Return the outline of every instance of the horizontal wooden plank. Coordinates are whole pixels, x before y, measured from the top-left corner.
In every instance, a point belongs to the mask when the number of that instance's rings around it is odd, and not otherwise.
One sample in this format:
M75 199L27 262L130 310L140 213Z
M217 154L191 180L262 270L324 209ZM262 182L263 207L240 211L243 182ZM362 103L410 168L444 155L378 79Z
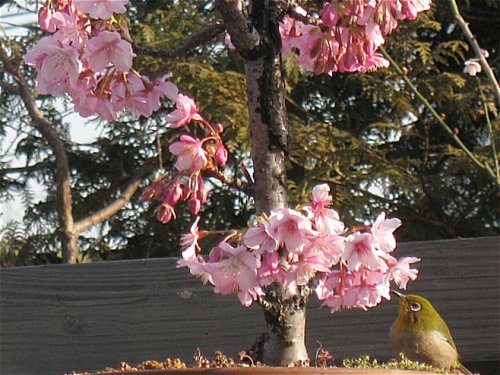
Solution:
M138 363L144 360L180 357L189 362L198 347L206 356L218 349L231 356L248 348L265 328L260 309L256 306L246 309L242 308L235 296L214 295L209 287L190 277L186 269L175 269L176 259L165 258L72 265L56 265L0 269L0 374L50 374L100 369L109 366L116 366L122 361ZM464 361L491 361L500 359L500 278L499 237L408 243L400 244L395 256L412 255L423 259L418 265L420 275L417 281L409 285L409 291L423 295L431 300L449 324ZM389 357L388 331L397 311L397 304L391 300L370 311L345 311L333 315L311 300L308 317L308 344L311 355L315 352L319 342L337 358L352 357L365 353L383 360Z

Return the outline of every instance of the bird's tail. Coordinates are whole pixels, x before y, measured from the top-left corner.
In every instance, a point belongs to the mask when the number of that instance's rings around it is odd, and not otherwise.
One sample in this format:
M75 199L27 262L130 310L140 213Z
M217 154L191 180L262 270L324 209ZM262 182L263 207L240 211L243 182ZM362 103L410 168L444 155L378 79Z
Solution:
M469 370L461 363L457 361L454 367L455 368L461 372L462 374L467 375L478 375L476 374L475 374Z

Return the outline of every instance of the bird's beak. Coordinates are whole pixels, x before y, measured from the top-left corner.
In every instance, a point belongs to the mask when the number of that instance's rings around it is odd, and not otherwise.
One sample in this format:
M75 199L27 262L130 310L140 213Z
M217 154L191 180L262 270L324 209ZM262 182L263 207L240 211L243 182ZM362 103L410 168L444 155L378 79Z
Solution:
M395 290L391 289L391 292L396 295L396 296L402 300L405 300L405 295Z

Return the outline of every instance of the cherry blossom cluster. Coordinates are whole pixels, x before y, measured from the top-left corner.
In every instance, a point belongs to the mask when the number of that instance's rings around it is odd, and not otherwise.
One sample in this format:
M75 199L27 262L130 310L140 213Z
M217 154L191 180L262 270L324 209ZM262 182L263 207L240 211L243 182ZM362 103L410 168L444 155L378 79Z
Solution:
M211 232L198 230L199 216L195 221L189 233L182 237L182 257L178 263L178 267L188 267L191 273L214 286L214 292L225 295L236 292L241 303L248 306L265 294L265 288L274 282L286 285L294 283L298 286L315 285L314 291L318 298L333 312L343 308L366 308L376 306L383 298L390 299L390 282L394 281L399 288L405 289L408 281L416 279L418 271L410 268L410 264L417 262L418 258L409 257L397 259L390 255L397 246L393 233L401 224L398 219L386 219L385 214L381 213L371 227L348 231L339 217L338 213L330 207L332 200L327 183L313 187L310 204L294 209L285 208L272 210L270 214L259 217L259 222L244 233L232 232L212 249L207 259L200 255L199 239L206 236Z
M37 68L37 77L36 88L39 93L57 96L67 94L72 98L75 110L81 115L86 117L97 114L106 121L116 120L119 111L126 109L135 115L149 116L160 108L160 98L166 98L176 102L179 94L176 86L167 80L171 75L167 74L152 81L147 77L136 72L132 69L134 55L125 19L122 15L125 11L129 0L47 0L39 12L39 25L51 35L44 37L25 55L25 61Z
M224 167L228 159L228 152L222 141L221 134L225 128L220 124L211 124L200 115L198 107L192 98L179 93L176 103L176 109L166 116L169 128L179 128L195 122L198 126L198 132L203 131L207 136L201 139L191 134L184 134L169 146L169 152L177 157L174 165L176 170L165 175L158 177L154 183L145 190L141 197L142 202L153 200L161 202L156 209L156 215L159 222L166 223L175 217L175 205L181 201L187 201L192 214L198 215L203 205L207 200L208 192L203 179L205 175L214 174Z
M25 61L37 69L37 91L42 94L71 96L76 112L84 116L98 115L105 120L115 120L121 110L148 117L160 108L162 98L175 102L175 109L166 116L167 127L187 129L187 125L195 124L195 132L181 135L168 149L176 157L174 170L159 177L141 196L142 201L157 200L156 214L159 221L166 223L176 216L175 207L181 201L187 201L192 215L198 215L209 193L203 179L212 175L220 176L229 156L221 137L223 125L210 123L202 117L194 100L180 93L175 85L169 81L170 74L151 80L133 69L134 54L124 14L130 0L46 0L39 13L39 24L49 34L25 55ZM272 283L312 287L316 295L332 312L344 308L369 308L389 298L391 281L405 290L407 282L417 277L417 270L409 268L418 258L395 259L391 254L397 248L393 233L401 224L398 219L387 219L382 212L371 227L347 229L336 211L330 208L332 201L328 186L324 184L313 188L311 202L295 209L281 207L259 217L256 224L245 232L231 231L205 258L201 256L200 239L210 234L220 234L219 231L200 231L198 216L188 233L182 237L182 257L178 264L214 287L215 293L226 294L235 292L244 307L260 300ZM384 41L384 37L404 19L414 19L418 13L429 8L431 0L332 0L324 5L313 23L313 9L296 8L296 17L286 16L280 26L284 54L296 54L299 64L316 73L367 71L389 64L376 50Z
M389 63L377 50L384 42L384 37L396 28L401 20L412 20L416 18L419 12L430 9L431 0L331 0L325 4L319 13L318 17L314 17L314 8L309 11L301 7L294 9L298 17L286 16L280 24L280 29L283 45L282 51L284 55L297 54L297 59L302 67L317 74L340 72L366 72L382 67L388 67Z

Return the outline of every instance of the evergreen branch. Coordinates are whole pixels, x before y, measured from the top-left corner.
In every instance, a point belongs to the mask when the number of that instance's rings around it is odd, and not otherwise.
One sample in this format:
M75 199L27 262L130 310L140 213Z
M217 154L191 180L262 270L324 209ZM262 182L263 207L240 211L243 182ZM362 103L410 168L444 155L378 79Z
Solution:
M489 164L481 162L468 148L453 131L450 127L441 117L434 108L407 76L402 69L388 53L383 46L379 46L380 49L383 54L390 62L396 71L410 88L413 93L419 98L445 132L450 136L457 145L475 165L484 170L493 178L498 187L500 187L500 179L495 174L489 165Z
M135 44L134 45L134 50L138 52L139 54L144 55L161 58L173 58L185 55L192 49L202 44L211 40L225 30L224 23L218 22L212 25L211 25L197 33L185 41L183 45L169 50L163 50L145 47Z
M455 0L448 0L454 17L459 26L472 47L488 79L493 86L497 102L497 106L500 110L500 87L491 67L488 63L478 43L476 38L469 28L468 23L464 19L460 13L458 6Z
M0 80L0 87L11 93L18 95L20 95L20 92L17 86L14 85L9 83L2 80Z

